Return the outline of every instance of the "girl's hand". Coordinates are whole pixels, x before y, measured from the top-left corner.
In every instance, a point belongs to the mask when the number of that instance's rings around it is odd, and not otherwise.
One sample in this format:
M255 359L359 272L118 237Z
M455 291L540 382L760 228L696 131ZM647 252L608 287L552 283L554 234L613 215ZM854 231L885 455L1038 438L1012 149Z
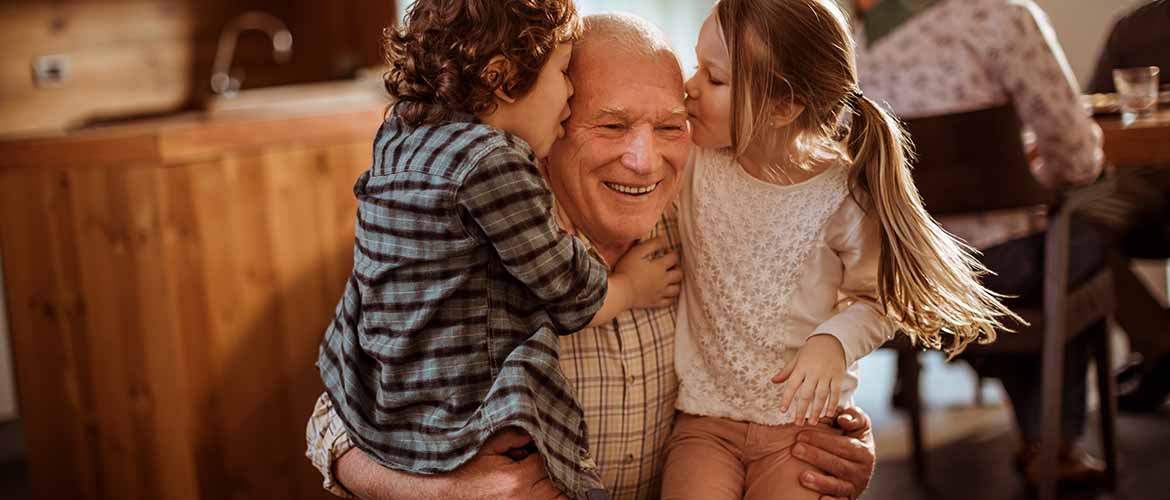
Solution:
M670 250L669 242L663 237L659 237L633 246L616 264L612 278L627 280L631 293L630 308L635 309L668 307L680 292L683 275L678 266L679 260L678 254Z
M798 352L796 358L771 380L775 383L789 382L782 393L781 406L782 412L788 412L794 398L796 403L795 420L796 425L814 424L822 418L836 415L839 401L841 384L846 373L845 356L841 342L831 335L819 334L810 337Z

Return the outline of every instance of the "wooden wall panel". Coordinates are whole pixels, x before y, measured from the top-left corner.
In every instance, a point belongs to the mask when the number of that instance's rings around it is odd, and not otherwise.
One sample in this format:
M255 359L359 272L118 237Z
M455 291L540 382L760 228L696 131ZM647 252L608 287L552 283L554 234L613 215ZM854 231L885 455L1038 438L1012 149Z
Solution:
M106 2L0 2L0 135L71 127L93 118L178 109L189 100L194 56L192 49L194 37L193 14L186 3L166 0L144 1L119 0ZM54 87L37 87L32 78L32 63L36 57L57 54L69 56L70 76L64 84Z
M393 21L394 2L384 0L132 0L25 0L0 2L0 136L69 129L96 121L198 108L208 94L208 82L220 31L230 19L248 10L268 11L285 21L294 37L292 60L282 65L272 60L270 43L262 34L248 33L240 37L233 67L245 72L244 88L322 81L351 77L358 68L382 65L380 30ZM63 54L70 58L71 78L61 86L41 88L33 84L31 65L36 56Z
M30 474L37 499L326 499L317 473L304 457L304 424L321 386L313 363L322 334L331 317L352 263L353 182L369 163L369 138L355 138L330 144L293 144L256 150L230 151L204 162L124 168L116 165L62 169L12 169L0 171L0 249L3 253L20 394L28 435Z
M5 218L0 230L3 248L11 337L27 447L30 451L28 477L38 490L38 498L97 498L95 471L87 466L97 445L91 416L80 411L91 404L91 392L82 379L88 372L89 359L85 343L84 304L76 281L77 269L76 247L71 243L73 210L69 203L67 175L46 173L22 174L0 177L0 213ZM30 397L37 403L28 405Z

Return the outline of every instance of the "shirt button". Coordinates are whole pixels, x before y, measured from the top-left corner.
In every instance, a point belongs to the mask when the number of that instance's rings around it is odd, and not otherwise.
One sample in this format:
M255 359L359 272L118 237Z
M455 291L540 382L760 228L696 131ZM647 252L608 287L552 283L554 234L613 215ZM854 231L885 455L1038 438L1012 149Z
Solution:
M637 382L637 376L635 375L629 375L627 378L627 383L630 385L635 385Z
M630 464L634 462L636 457L632 454L627 454L625 458L624 459L624 463L626 464Z

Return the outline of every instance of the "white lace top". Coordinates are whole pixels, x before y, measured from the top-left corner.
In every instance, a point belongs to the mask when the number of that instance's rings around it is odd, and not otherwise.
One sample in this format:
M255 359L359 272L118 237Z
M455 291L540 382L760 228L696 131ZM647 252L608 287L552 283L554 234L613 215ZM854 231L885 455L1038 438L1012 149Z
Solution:
M680 198L680 224L685 252L684 265L685 279L676 328L676 369L681 383L676 408L691 414L720 417L768 425L793 423L792 411L784 415L779 409L782 386L770 381L794 356L807 338L818 333L832 334L843 343L849 373L841 392L841 404L849 404L857 383L855 362L893 336L894 330L874 301L880 242L877 220L867 217L847 191L847 165L833 167L805 182L789 186L770 185L751 176L728 153L694 148Z

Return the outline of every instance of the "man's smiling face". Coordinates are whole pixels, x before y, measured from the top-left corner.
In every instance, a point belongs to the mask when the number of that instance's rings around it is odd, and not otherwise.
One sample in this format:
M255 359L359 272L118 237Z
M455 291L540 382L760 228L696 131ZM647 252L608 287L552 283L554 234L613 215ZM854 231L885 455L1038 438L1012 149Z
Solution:
M599 40L580 44L573 56L570 73L576 92L570 102L572 115L566 126L566 136L554 144L550 153L547 174L558 202L577 226L594 242L605 245L630 242L643 237L654 227L666 207L676 198L691 145L683 100L683 82L678 64L672 55L662 52L652 55L635 53L618 47L615 41Z

